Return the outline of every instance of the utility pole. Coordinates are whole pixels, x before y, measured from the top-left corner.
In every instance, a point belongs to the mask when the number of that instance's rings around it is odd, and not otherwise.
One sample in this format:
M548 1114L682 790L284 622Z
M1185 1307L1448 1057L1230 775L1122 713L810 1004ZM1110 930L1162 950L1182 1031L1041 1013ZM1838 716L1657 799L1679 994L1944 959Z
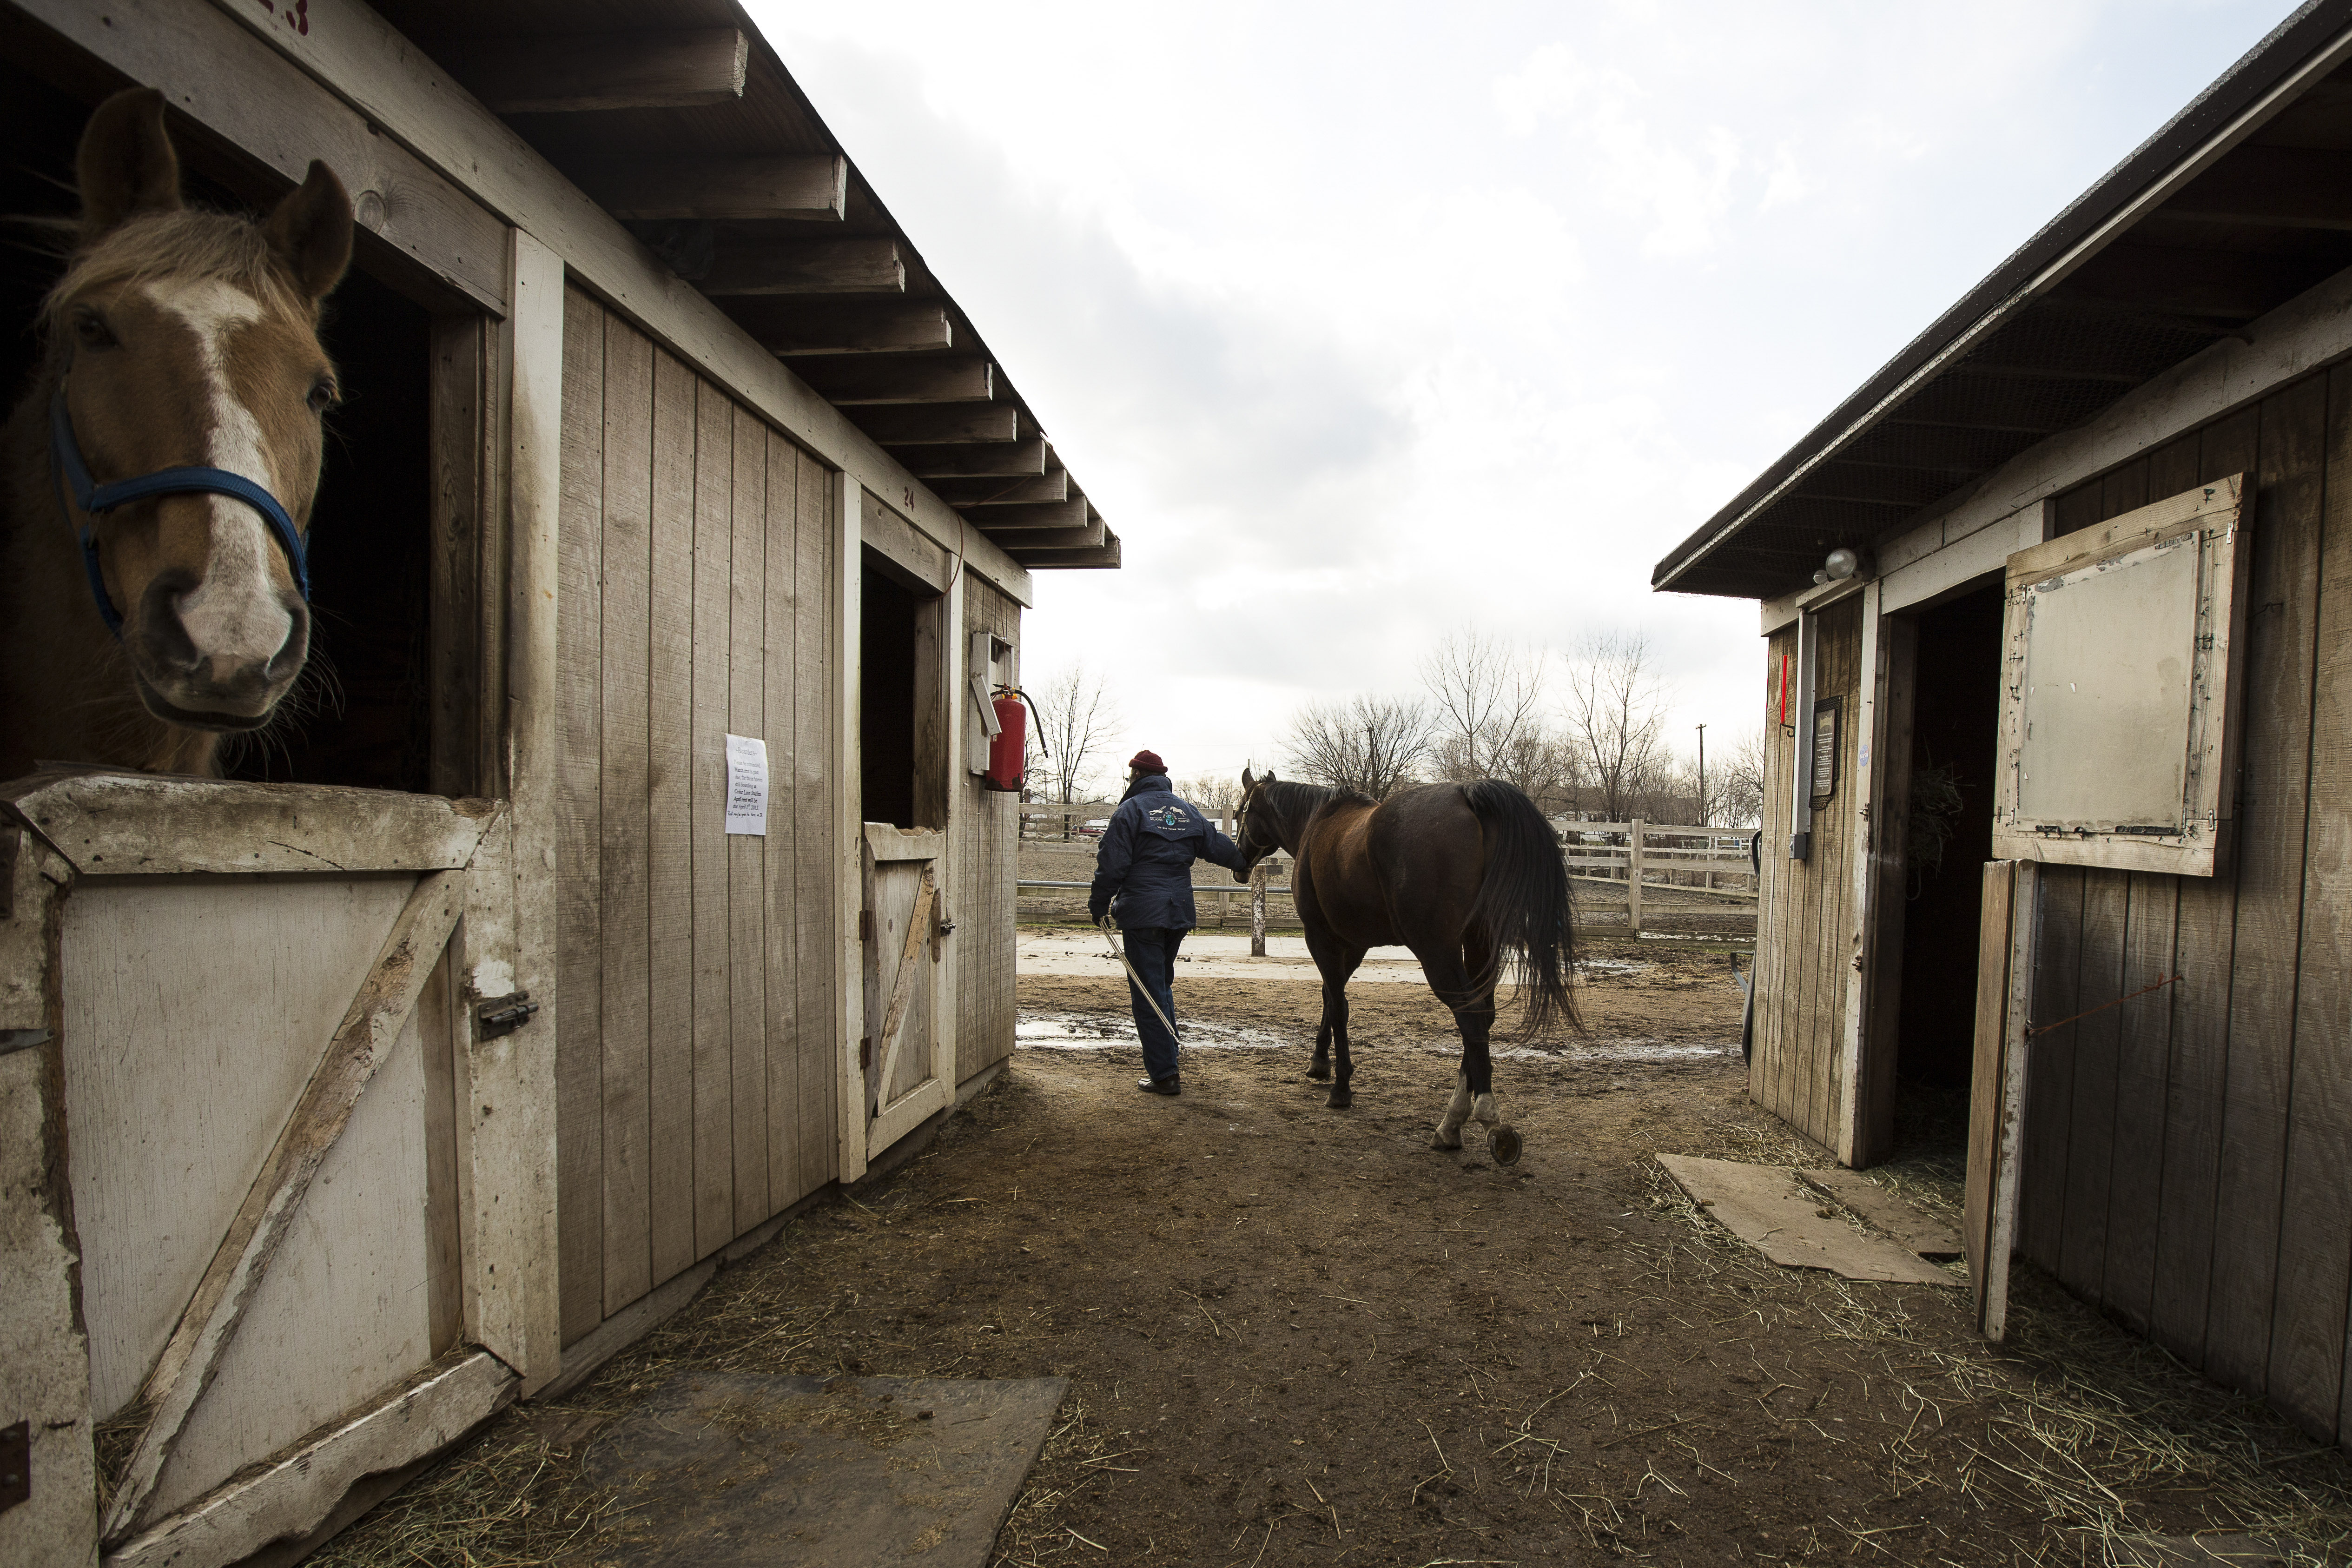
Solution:
M1696 726L1697 733L1698 814L1698 826L1705 826L1707 821L1707 800L1706 788L1704 735L1706 724L1701 723Z

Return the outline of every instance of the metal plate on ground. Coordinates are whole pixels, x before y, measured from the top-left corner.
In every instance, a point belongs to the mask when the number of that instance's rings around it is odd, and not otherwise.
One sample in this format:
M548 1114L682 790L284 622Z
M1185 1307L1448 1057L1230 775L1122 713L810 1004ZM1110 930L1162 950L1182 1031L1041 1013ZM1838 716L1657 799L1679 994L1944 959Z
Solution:
M1857 1229L1801 1184L1795 1170L1698 1157L1662 1154L1659 1163L1697 1205L1777 1265L1830 1269L1846 1278L1958 1287L1961 1279L1922 1259L1899 1243Z
M814 1378L684 1371L655 1388L636 1409L596 1436L584 1458L587 1476L619 1498L595 1543L595 1560L626 1568L748 1568L790 1563L807 1568L863 1568L919 1562L926 1568L981 1568L1045 1440L1068 1380L914 1380L872 1377Z
M1842 1168L1806 1169L1799 1173L1805 1181L1858 1215L1872 1227L1926 1258L1960 1258L1964 1249L1958 1228L1948 1219L1927 1214L1860 1172Z

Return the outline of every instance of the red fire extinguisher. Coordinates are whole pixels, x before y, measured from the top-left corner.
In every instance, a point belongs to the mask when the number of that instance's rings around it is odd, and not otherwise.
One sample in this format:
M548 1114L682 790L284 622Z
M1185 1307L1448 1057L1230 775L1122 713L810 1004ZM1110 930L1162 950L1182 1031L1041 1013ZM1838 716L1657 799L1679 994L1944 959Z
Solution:
M990 744L986 787L996 791L1017 793L1023 788L1025 767L1025 732L1027 717L1023 705L1030 700L1016 688L998 687L992 705L998 730ZM1040 749L1045 752L1041 722Z

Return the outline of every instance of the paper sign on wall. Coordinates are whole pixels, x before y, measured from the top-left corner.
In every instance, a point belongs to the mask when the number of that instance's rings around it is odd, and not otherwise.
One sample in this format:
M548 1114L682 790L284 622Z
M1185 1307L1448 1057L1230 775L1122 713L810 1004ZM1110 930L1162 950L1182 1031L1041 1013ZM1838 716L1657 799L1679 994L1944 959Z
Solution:
M769 784L767 751L763 739L725 735L727 785L725 828L726 834L764 836L766 831Z

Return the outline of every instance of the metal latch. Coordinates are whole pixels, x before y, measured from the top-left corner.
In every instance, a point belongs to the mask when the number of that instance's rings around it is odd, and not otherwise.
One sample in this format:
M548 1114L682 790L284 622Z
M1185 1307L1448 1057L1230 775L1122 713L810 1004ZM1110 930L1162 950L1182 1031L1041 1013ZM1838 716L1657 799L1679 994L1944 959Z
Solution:
M478 1038L487 1040L501 1037L520 1028L540 1010L540 1004L530 1000L528 992L520 992L510 995L484 1002L478 1007Z

